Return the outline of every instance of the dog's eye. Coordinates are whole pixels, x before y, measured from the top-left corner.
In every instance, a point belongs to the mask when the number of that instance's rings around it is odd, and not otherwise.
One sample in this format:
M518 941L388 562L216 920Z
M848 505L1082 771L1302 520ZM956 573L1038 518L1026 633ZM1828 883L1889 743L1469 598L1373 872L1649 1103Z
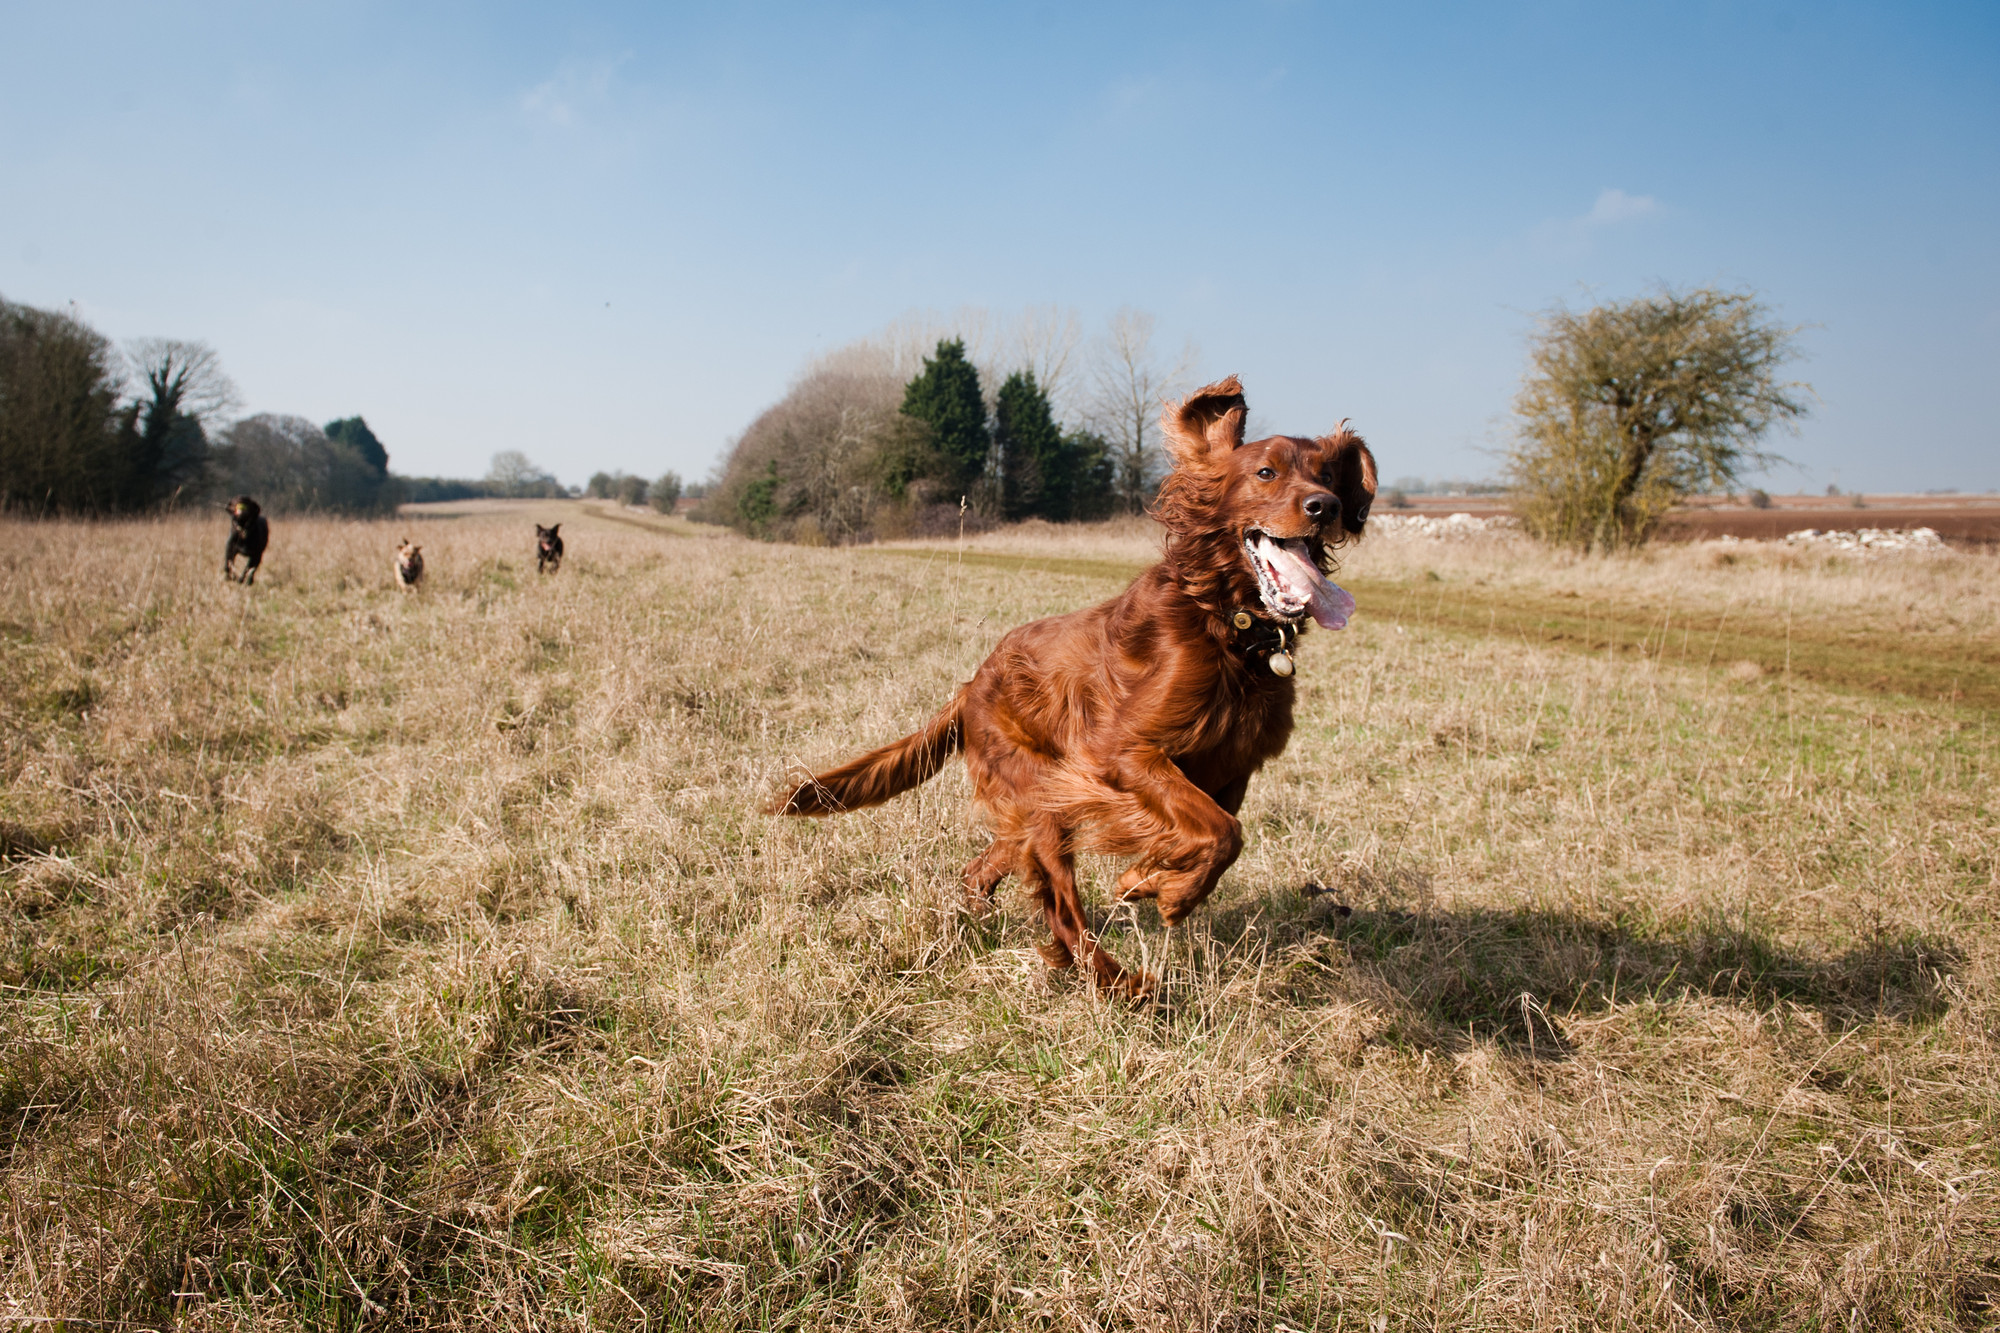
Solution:
M1267 480L1273 479L1277 474L1273 468L1267 466L1259 469L1257 475L1260 479Z

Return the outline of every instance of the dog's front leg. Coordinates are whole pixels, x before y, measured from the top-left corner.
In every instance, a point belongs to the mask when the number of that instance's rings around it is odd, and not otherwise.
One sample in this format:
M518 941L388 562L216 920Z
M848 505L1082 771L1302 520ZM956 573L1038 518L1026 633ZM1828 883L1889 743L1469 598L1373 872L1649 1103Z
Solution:
M1162 919L1169 926L1182 920L1211 893L1222 873L1237 859L1242 847L1241 825L1229 810L1187 778L1167 755L1157 752L1129 757L1116 771L1102 810L1109 848L1138 856L1119 881L1118 894L1122 899L1157 898ZM1233 784L1222 793L1240 804L1243 784Z

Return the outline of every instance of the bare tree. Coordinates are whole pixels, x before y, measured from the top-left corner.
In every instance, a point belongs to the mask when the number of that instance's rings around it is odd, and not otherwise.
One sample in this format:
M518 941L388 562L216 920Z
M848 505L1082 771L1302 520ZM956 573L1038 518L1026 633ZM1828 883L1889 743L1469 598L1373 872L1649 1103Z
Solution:
M146 390L131 412L131 460L141 479L138 498L144 503L170 503L202 493L212 479L209 432L219 427L241 407L241 398L213 349L203 342L148 337L127 342L125 355L143 382Z
M1092 423L1108 442L1115 470L1114 487L1120 507L1131 513L1145 512L1163 470L1158 440L1158 417L1163 403L1187 381L1196 355L1191 343L1172 364L1163 364L1154 349L1155 320L1151 314L1123 307L1112 315L1105 334L1094 347L1090 381Z
M983 307L963 306L947 314L929 310L908 311L872 336L835 350L816 362L811 371L889 375L906 382L918 374L940 341L962 341L968 360L977 368L990 410L998 386L1016 370L1031 370L1061 415L1067 416L1081 406L1069 400L1076 395L1078 358L1083 341L1081 319L1074 310L1054 305L1026 307L1014 316L996 315Z
M559 481L519 450L505 450L493 454L485 481L504 495L513 498L545 498L563 495Z
M1005 375L1020 370L1030 371L1060 420L1072 416L1077 405L1071 401L1076 387L1076 365L1082 342L1082 323L1076 311L1053 305L1026 307L1013 324L1009 345L1012 364L1003 367L1004 374L987 375L982 369L982 379L1004 384Z
M218 353L205 342L160 338L144 338L127 341L124 351L128 360L150 389L154 408L198 420L206 430L212 430L244 405L236 385L223 370Z

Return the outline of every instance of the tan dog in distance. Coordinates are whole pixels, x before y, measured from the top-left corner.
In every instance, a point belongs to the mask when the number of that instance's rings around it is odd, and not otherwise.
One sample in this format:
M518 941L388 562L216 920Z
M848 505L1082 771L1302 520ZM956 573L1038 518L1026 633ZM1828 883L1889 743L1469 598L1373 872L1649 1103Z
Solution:
M412 543L406 537L396 551L395 574L400 586L406 590L413 590L421 582L424 572L424 564L420 546Z

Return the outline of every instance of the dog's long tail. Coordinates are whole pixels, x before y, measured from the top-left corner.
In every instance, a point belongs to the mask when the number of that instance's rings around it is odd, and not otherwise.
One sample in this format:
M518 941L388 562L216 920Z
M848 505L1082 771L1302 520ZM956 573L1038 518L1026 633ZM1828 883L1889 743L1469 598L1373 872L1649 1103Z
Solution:
M961 698L957 696L922 730L801 783L767 807L772 814L817 816L840 813L878 805L936 775L947 759L963 747Z

